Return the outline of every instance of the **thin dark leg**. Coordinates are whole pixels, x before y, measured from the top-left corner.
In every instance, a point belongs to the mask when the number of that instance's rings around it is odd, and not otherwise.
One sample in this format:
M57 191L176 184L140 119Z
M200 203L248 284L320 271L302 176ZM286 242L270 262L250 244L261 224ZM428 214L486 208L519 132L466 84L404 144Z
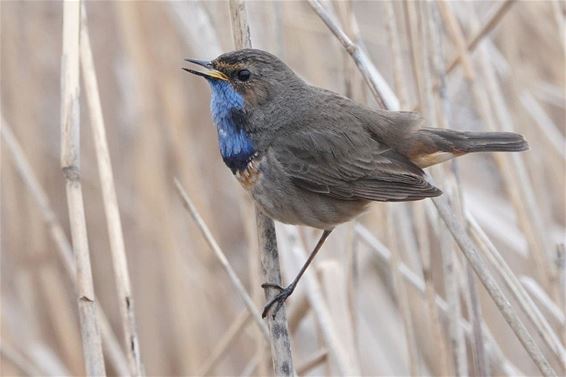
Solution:
M310 264L332 231L333 230L324 230L316 246L299 272L292 282L285 288L275 284L265 283L260 286L263 288L272 288L277 289L280 291L271 301L266 304L262 313L262 317L265 318L270 309L276 304L275 308L272 313L273 318L274 317L285 301L293 292L298 282L307 269Z

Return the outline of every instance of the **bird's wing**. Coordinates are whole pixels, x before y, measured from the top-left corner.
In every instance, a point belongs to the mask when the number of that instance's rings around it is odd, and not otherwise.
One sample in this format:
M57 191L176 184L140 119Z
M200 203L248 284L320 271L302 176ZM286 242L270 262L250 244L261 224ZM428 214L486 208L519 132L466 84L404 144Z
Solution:
M281 137L275 142L271 144L270 153L295 185L303 189L344 200L401 201L416 200L440 195L441 191L426 180L424 172L406 158L374 138L361 127L331 128L323 128L303 127Z

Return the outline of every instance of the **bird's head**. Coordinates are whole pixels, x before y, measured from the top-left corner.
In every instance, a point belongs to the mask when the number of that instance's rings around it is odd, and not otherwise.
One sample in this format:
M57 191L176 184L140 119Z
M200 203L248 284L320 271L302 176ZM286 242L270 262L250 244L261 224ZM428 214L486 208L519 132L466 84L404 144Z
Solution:
M241 100L248 106L260 106L287 92L289 88L304 84L289 67L275 56L265 51L254 49L243 49L223 54L211 61L188 59L186 61L203 67L207 70L195 70L187 68L182 68L188 72L206 78L210 85L214 94L226 97L228 102Z

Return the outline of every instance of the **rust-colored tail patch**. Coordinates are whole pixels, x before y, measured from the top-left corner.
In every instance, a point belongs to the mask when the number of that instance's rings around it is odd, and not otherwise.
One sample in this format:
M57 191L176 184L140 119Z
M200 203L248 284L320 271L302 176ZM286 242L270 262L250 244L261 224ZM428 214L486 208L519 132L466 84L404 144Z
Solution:
M434 165L471 152L515 152L527 150L529 147L527 142L522 135L508 132L469 132L441 129L422 128L414 132L408 143L406 155L413 163L422 168Z

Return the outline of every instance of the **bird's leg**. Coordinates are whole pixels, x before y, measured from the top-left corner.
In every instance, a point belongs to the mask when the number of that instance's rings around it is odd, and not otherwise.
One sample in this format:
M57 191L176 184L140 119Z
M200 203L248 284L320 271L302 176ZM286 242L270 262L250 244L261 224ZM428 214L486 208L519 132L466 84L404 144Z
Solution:
M286 300L293 292L298 282L320 249L332 230L324 230L317 244L305 263L295 278L288 286L284 288L279 285L270 283L265 283L260 286L263 288L272 288L280 291L273 299L266 304L262 313L262 318L265 318L270 309L277 303L272 313L273 318Z

